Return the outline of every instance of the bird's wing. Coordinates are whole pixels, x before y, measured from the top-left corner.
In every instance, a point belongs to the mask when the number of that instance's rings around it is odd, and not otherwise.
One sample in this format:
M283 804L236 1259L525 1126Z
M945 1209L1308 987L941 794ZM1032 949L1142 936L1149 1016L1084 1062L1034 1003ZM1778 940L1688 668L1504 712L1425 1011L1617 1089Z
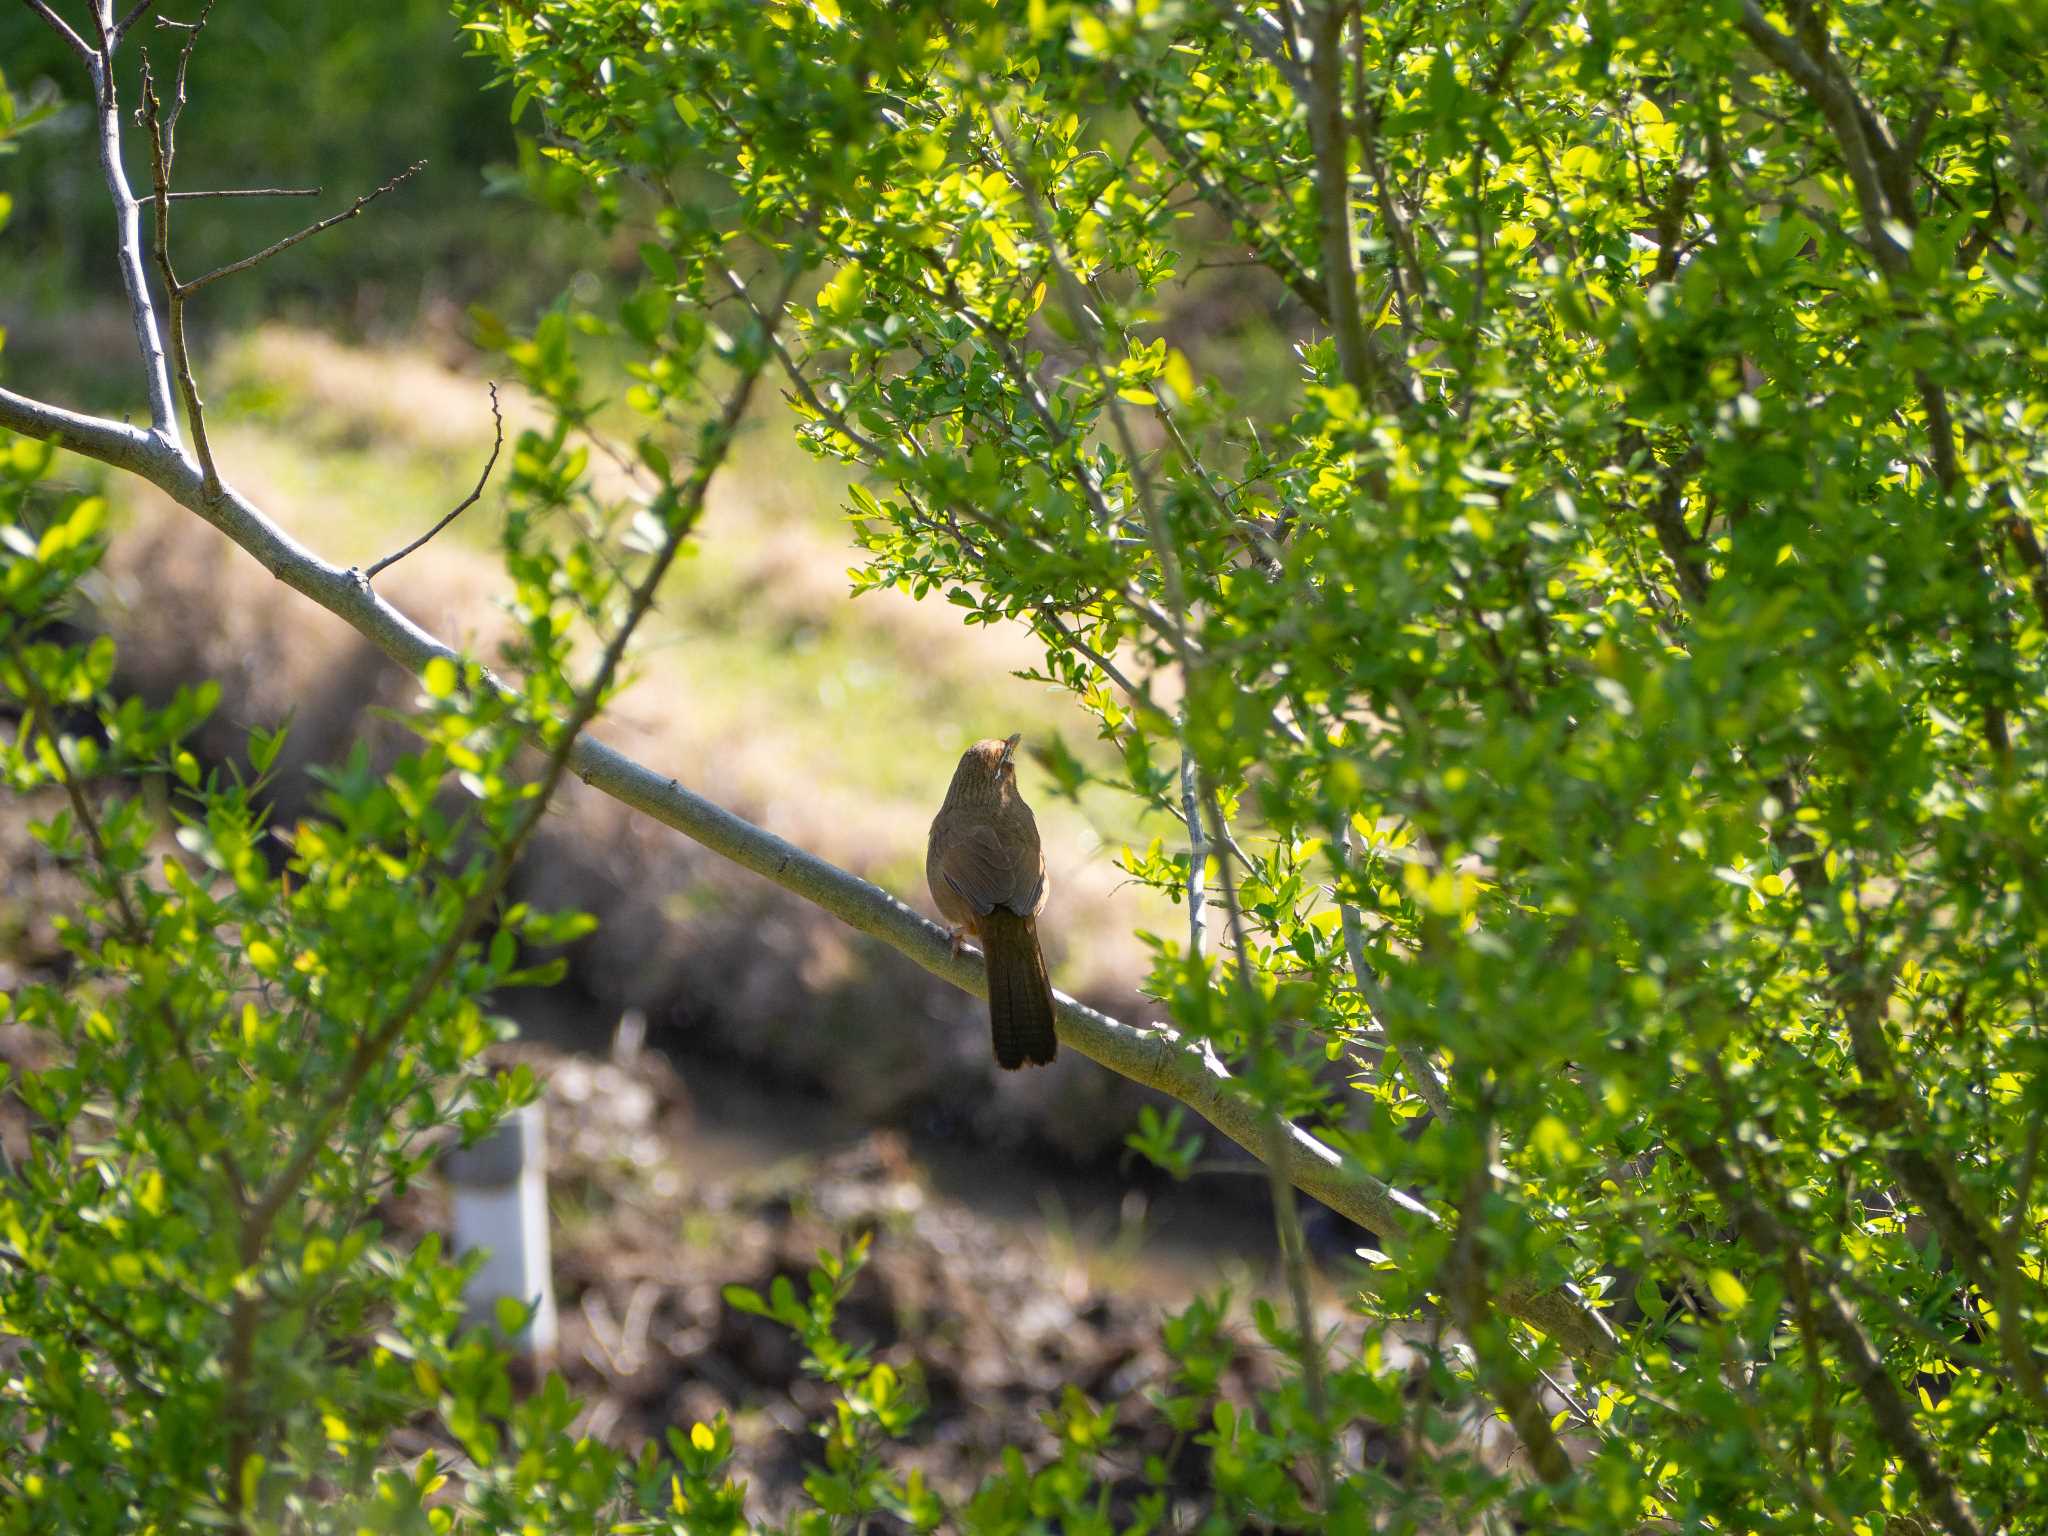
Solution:
M1020 883L1012 856L993 828L982 825L958 830L945 839L940 855L940 871L945 881L977 915L985 915L997 905L1014 906L1015 887Z
M1009 903L1020 915L1035 916L1043 907L1046 897L1046 867L1042 852L1037 850L1034 838L1034 857L1028 870L1021 869L1016 872L1016 884L1021 886L1029 881L1029 890L1022 900Z

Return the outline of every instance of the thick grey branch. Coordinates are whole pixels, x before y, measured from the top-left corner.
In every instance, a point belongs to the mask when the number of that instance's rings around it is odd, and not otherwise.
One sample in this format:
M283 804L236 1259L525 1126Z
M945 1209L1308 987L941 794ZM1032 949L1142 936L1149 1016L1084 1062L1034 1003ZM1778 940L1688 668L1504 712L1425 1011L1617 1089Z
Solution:
M144 366L153 428L173 450L180 445L167 352L149 288L141 223L141 203L133 194L123 165L120 116L110 60L94 55L88 62L95 94L99 150L103 175L115 213L117 258Z

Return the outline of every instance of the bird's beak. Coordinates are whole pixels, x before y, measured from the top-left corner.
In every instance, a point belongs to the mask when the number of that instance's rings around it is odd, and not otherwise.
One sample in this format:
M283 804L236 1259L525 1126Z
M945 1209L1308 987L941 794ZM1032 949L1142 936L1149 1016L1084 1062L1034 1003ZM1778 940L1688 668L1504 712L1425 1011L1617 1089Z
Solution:
M1012 759L1021 741L1021 733L1016 733L1006 739L1003 753L999 763L999 767L1013 767Z

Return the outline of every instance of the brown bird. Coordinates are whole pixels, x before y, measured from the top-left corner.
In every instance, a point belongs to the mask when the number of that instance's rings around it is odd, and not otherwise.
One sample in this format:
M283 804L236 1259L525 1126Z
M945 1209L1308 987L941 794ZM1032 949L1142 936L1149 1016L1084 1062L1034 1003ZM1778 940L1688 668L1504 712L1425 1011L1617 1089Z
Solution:
M994 1058L1005 1069L1053 1062L1057 1048L1052 991L1034 922L1046 898L1045 864L1033 815L1018 792L1014 754L1021 736L980 741L963 754L929 834L927 876L935 902L950 925L956 954L965 934L980 938L986 959Z

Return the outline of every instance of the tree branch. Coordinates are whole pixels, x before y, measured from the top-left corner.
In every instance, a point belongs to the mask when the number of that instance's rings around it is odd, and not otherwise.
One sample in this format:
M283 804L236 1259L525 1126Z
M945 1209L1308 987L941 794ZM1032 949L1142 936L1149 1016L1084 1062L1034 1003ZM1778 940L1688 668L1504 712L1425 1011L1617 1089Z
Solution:
M384 570L421 548L457 519L462 513L479 500L502 450L504 435L504 426L496 383L492 382L489 387L491 409L494 420L494 443L486 463L475 486L467 496L423 534L394 553L375 562L362 573L366 584Z
M228 188L169 192L168 196L171 201L206 199L222 199L268 197L305 197L321 195L323 187L307 188L266 187L262 188Z
M117 45L124 39L128 31L146 15L157 0L136 0L136 2L114 27L113 42Z
M399 186L423 169L426 162L420 160L371 191L360 196L345 210L314 223L254 254L213 270L180 286L180 296L190 295L219 280L248 270L277 255L339 224L359 216L370 203Z
M1885 178L1877 157L1882 147L1871 144L1867 130L1872 115L1843 75L1811 56L1796 37L1779 30L1766 17L1756 0L1742 0L1739 21L1742 29L1759 50L1797 84L1822 112L1832 127L1863 218L1867 242L1887 276L1906 271L1910 254L1886 226L1894 222L1910 225L1911 208L1893 209L1885 194Z
M358 573L331 565L289 537L232 486L208 499L198 469L169 443L140 429L49 406L0 388L0 426L62 446L142 478L222 532L279 580L351 625L386 656L417 675L434 659L460 660L457 652L376 594ZM673 829L899 951L929 972L975 996L986 997L986 971L977 956L953 953L946 931L889 893L774 835L586 734L578 738L567 765L587 785ZM1235 1090L1222 1062L1185 1044L1171 1030L1134 1028L1062 995L1056 1000L1062 1042L1114 1072L1180 1100L1260 1160L1270 1154L1263 1117ZM1438 1223L1436 1212L1292 1125L1282 1141L1283 1174L1296 1188L1375 1232L1415 1232ZM1596 1365L1614 1356L1618 1341L1603 1316L1570 1288L1539 1289L1526 1286L1502 1288L1501 1307L1551 1338L1581 1362Z
M1343 376L1364 403L1372 400L1382 376L1368 338L1359 304L1349 183L1348 131L1344 119L1342 28L1350 7L1335 0L1327 0L1315 18L1315 45L1310 61L1305 103L1315 160L1315 184L1322 283L1328 297L1328 314Z
M1354 983L1390 1044L1393 1040L1389 1007L1383 990L1365 954L1363 924L1355 907L1350 902L1339 900L1340 931L1353 973ZM1442 1077L1424 1049L1411 1040L1394 1046L1416 1092L1441 1124L1450 1125L1454 1116ZM1341 867L1348 873L1356 855L1349 824L1340 827L1337 843L1341 856Z
M98 115L98 145L103 175L116 217L116 253L142 358L154 432L173 450L181 447L166 349L150 292L145 264L139 200L134 196L124 168L121 144L121 125L111 60L94 56L88 60Z

